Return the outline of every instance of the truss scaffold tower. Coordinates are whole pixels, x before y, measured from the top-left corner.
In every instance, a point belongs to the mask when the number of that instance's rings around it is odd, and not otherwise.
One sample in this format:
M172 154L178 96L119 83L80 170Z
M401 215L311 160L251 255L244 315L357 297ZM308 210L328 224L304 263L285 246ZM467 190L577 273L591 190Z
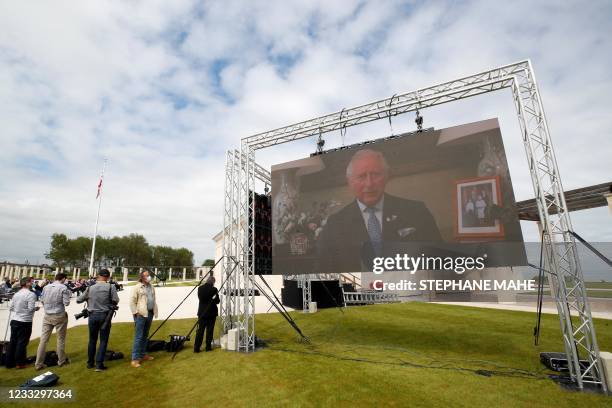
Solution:
M254 210L255 179L270 185L270 172L255 163L255 150L335 131L344 131L349 127L475 96L507 88L511 88L543 231L544 263L553 296L557 307L562 335L572 380L582 389L586 383L598 384L606 391L606 384L581 268L574 238L571 234L572 227L542 102L531 63L527 60L493 69L356 107L243 138L240 151L227 151L224 208L223 251L225 258L222 279L226 277L233 264L227 257L233 257L240 263L237 269L229 278L221 305L221 315L225 332L231 328L238 328L240 335L240 351L253 352L255 345L254 294L251 279L254 275L254 217L248 217ZM588 361L586 365L579 364L580 359Z

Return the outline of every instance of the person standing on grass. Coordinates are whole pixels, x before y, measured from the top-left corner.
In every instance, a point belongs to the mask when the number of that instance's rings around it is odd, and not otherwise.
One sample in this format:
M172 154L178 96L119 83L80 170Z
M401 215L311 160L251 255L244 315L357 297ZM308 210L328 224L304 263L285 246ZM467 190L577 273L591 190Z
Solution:
M26 351L30 338L32 330L32 323L34 312L40 309L35 304L36 300L36 296L32 291L33 277L25 277L20 280L21 289L13 296L10 311L14 312L14 316L10 323L11 331L11 335L6 358L6 367L22 369L27 367L26 360Z
M41 297L45 312L43 321L41 339L37 351L37 356L35 366L36 370L40 370L47 367L44 363L46 347L50 336L55 327L57 334L57 345L58 365L61 366L70 363L65 354L65 342L68 320L68 315L65 309L70 304L71 292L66 285L66 275L58 272L53 283L44 286Z
M87 308L89 312L88 323L89 332L88 355L87 368L93 368L95 358L95 371L101 372L107 369L104 363L105 356L111 329L111 323L104 325L109 313L113 313L115 306L119 303L119 299L115 286L108 283L110 272L106 269L102 269L99 273L96 283L88 287L77 299L77 303L81 303L87 301ZM96 347L99 336L100 342L97 354L96 353Z
M205 351L211 351L215 323L218 315L218 309L217 305L220 301L218 293L218 289L214 286L215 282L215 278L211 276L207 279L206 283L198 288L199 307L198 310L198 325L194 345L194 353L200 353L205 329L206 331L206 340Z
M135 326L135 333L133 345L131 366L135 368L141 367L141 361L147 361L155 359L146 353L149 330L153 319L158 313L155 295L155 290L151 283L151 277L149 271L145 270L140 275L138 283L132 289L130 300L130 307L133 315Z

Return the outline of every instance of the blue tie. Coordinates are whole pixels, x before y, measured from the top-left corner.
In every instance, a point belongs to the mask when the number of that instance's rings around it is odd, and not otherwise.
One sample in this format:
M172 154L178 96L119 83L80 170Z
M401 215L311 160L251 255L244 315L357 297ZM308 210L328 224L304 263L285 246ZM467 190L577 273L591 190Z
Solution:
M375 255L379 256L382 251L382 231L380 223L375 213L377 209L372 207L368 207L364 210L370 215L367 222L367 228L370 241L374 250Z

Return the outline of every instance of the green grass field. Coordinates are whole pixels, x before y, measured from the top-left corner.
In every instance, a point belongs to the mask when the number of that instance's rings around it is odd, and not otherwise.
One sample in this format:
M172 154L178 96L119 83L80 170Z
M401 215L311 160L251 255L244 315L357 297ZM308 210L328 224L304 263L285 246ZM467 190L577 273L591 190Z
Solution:
M87 328L79 327L68 330L67 349L72 365L51 369L60 376L61 387L75 389L76 406L103 407L124 407L295 406L399 406L481 407L502 406L522 407L543 406L611 406L612 397L564 390L546 377L549 372L539 364L539 351L562 351L558 319L553 315L542 315L541 346L534 347L532 334L536 314L531 313L420 303L405 303L346 308L343 314L337 309L321 310L315 314L293 313L294 318L305 334L312 339L309 345L298 342L296 334L279 315L257 315L256 322L258 336L268 341L268 347L251 354L227 352L217 349L210 353L193 354L187 347L172 362L170 353L155 352L156 359L135 370L128 365L134 326L127 324L113 324L109 349L126 353L125 360L106 363L110 369L100 374L86 368ZM37 373L33 369L19 370L0 369L0 386L17 386ZM595 320L601 350L612 350L612 321ZM155 338L165 338L170 334L185 334L195 320L175 320L168 323ZM492 377L479 375L476 370L493 371ZM38 341L32 341L28 353L34 354Z
M599 290L591 290L587 289L587 297L592 298L612 298L612 290L605 289ZM548 290L542 292L546 296L550 296L551 292Z
M585 282L585 286L588 288L611 289L612 291L612 282Z

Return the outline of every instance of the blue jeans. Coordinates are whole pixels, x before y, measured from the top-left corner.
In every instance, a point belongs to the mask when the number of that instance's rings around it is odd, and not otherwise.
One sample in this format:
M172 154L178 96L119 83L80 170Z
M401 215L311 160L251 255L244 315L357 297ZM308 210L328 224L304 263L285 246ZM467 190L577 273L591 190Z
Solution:
M94 356L95 358L95 362L97 369L103 366L111 328L111 323L102 331L102 326L107 316L107 312L91 312L88 319L89 333L88 356L88 366L94 366ZM100 342L97 354L96 353L96 346L99 334Z
M147 346L148 342L148 337L149 331L154 314L150 310L147 317L142 316L138 315L134 317L135 327L135 334L132 353L132 360L139 360L143 358L146 353Z

